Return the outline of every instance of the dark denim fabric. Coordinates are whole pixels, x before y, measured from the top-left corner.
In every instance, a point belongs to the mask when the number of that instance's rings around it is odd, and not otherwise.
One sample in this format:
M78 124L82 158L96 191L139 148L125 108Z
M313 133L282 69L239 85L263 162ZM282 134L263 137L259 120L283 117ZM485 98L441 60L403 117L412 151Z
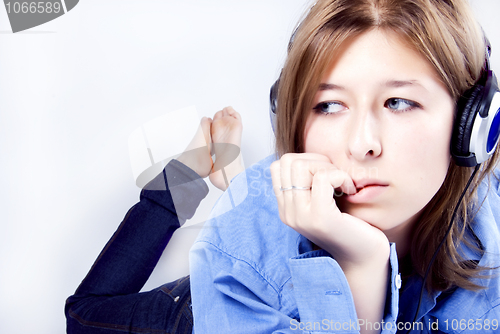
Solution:
M208 192L208 188L204 181L194 172L174 159L167 165L162 173L146 186L141 193L140 202L131 208L120 225L99 256L87 275L74 294L67 299L65 310L68 334L152 333L191 333L193 325L189 276L167 284L148 292L139 292L149 277L175 230L187 219L193 215L200 202ZM171 192L174 187L176 201L175 206Z

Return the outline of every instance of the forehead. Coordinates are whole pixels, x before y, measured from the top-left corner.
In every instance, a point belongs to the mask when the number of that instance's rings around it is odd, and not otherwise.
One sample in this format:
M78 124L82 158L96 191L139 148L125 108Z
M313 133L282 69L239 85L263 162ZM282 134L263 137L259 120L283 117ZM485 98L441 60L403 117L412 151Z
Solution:
M335 56L329 61L323 74L322 83L328 82L329 77L349 81L350 78L358 80L357 74L364 74L368 79L372 76L377 76L380 80L387 76L387 80L394 80L394 75L398 76L402 80L410 80L413 78L426 78L441 82L441 80L437 72L429 61L417 51L404 39L396 33L390 30L378 29L372 29L346 41L339 46Z

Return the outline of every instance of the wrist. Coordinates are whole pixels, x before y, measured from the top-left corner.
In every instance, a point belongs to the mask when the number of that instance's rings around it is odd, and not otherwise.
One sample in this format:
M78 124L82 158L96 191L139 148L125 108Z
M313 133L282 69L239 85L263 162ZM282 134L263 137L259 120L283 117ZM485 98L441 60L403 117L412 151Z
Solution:
M384 266L388 266L390 257L390 242L381 242L378 246L373 249L375 250L354 257L351 255L346 254L345 256L334 257L339 264L342 269L345 273L349 272L362 274L363 273L367 274Z

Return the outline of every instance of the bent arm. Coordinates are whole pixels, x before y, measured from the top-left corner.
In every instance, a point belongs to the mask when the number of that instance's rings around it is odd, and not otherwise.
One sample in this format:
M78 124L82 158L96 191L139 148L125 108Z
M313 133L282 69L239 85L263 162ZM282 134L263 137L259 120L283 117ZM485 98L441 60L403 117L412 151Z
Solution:
M118 328L132 331L133 328L154 327L163 326L165 322L165 310L172 302L172 297L168 294L183 281L161 287L146 293L138 293L152 272L174 232L184 221L192 216L200 202L208 192L207 186L197 174L174 159L165 168L163 172L147 185L141 193L140 201L129 210L121 224L104 248L87 275L74 294L67 299L65 310L67 321L67 333L105 333L105 328L114 332ZM188 291L189 279L183 286ZM182 206L175 205L182 202Z

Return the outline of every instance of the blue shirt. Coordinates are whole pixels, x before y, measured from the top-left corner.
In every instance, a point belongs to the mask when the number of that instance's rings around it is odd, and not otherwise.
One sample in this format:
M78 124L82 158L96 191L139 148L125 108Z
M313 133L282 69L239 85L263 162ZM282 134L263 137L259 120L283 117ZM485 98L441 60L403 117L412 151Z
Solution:
M273 191L269 167L275 156L270 156L248 169L233 180L228 191L219 200L212 213L212 218L206 223L190 253L191 288L195 326L194 330L197 334L206 333L359 333L358 321L363 324L363 319L358 320L351 292L345 276L337 262L324 250L314 250L310 241L280 221L276 199ZM495 277L477 281L487 288L476 293L458 288L451 293L436 293L430 296L425 293L417 323L413 324L415 332L430 333L432 328L447 333L484 333L500 331L500 278ZM395 245L391 243L390 264L391 272L384 318L378 323L368 324L384 333L395 333L398 329L402 332L411 327L422 280L416 276L412 276L405 285L404 291L400 291L401 282ZM498 181L493 180L489 194L486 198L487 184L482 185L479 191L479 200L484 202L475 219L474 230L486 253L478 258L480 265L498 265L500 250L499 243L500 205ZM245 196L237 201L242 203L231 209L232 197ZM478 256L470 252L471 257Z

